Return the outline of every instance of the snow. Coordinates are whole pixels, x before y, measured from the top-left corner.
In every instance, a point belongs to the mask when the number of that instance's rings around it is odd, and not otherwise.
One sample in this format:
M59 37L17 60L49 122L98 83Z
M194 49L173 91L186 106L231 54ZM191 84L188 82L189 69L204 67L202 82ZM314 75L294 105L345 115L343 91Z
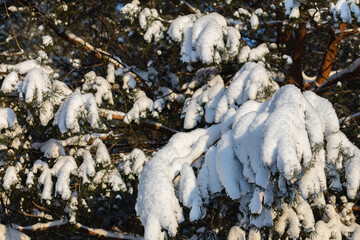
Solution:
M32 148L40 150L43 153L46 158L57 158L60 156L64 156L65 154L64 148L63 147L61 141L54 139L49 139L49 140L43 143L38 143L36 142L32 144Z
M261 60L264 56L270 52L266 44L267 43L263 43L258 46L258 47L251 49L250 53L249 54L249 61L256 61Z
M335 206L328 203L324 210L328 220L326 221L321 220L316 223L315 230L317 234L315 235L314 239L318 240L323 239L331 239L335 236L337 239L341 239L341 235L347 236L351 236L351 239L357 239L360 235L360 225L353 223L349 224L345 224L343 220L342 221L343 216L343 212L337 213ZM346 212L353 214L351 209L345 204Z
M156 156L146 164L141 175L138 189L139 189L137 201L135 208L138 215L140 215L140 219L144 226L145 230L144 239L162 239L161 228L164 228L168 230L170 236L175 236L177 230L178 224L184 220L182 213L182 209L180 206L175 194L168 171L168 168L165 161L160 157Z
M94 84L92 87L95 91L96 89L95 98L96 102L99 107L102 104L103 100L107 101L108 103L112 105L113 103L113 98L111 90L112 88L109 82L102 77L98 76L95 79Z
M220 76L217 76L210 80L207 84L195 91L191 98L185 101L183 110L184 122L184 128L189 129L194 128L204 115L207 123L220 122L225 113L231 108L237 109L237 107L249 99L261 101L268 99L267 95L260 95L267 91L269 95L277 89L278 89L278 85L269 78L269 75L262 63L253 63L249 62L244 65L236 74L233 79L228 88L224 89L224 83ZM205 110L201 106L205 104Z
M286 12L285 13L286 15L290 15L291 10L294 6L295 4L294 0L285 0L284 3Z
M357 19L357 22L360 22L360 10L359 6L354 3L351 3L350 8L351 11Z
M96 105L96 101L93 95L90 93L82 95L78 88L75 92L68 96L66 100L61 105L57 112L56 112L54 120L54 124L58 126L61 133L64 133L70 130L71 132L76 133L80 131L80 126L78 121L80 117L84 116L89 123L92 128L97 128L99 119L98 113L98 109Z
M144 117L146 116L146 112L147 110L151 112L153 111L153 101L146 96L145 92L138 90L135 95L135 97L136 101L134 102L133 106L125 116L124 118L124 122L128 124L133 121L139 122L140 118L140 117Z
M191 53L191 60L195 62L199 59L205 64L208 64L212 62L220 62L220 52L225 51L225 45L223 41L223 29L225 29L227 25L225 18L219 14L215 13L211 13L200 18L195 22L193 27L192 32L191 40L193 49Z
M185 206L189 208L191 208L190 215L189 217L191 222L199 219L205 216L205 214L202 209L202 202L200 194L196 180L196 178L191 166L187 163L184 163L182 167L180 175L181 175L180 181L179 192L179 199L183 204Z
M51 85L49 77L39 69L37 68L33 68L32 70L28 71L27 75L25 77L23 82L20 86L20 97L22 97L24 93L25 97L25 101L26 103L30 103L33 101L35 96L37 97L35 101L39 106L43 101L44 96L50 91L50 85Z
M112 190L116 192L121 191L126 191L127 189L125 183L122 178L118 170L115 167L110 173L108 177L108 181L110 185L112 188Z
M47 46L51 46L53 45L53 41L51 36L47 35L43 36L42 37L42 45L46 47Z
M191 15L181 16L175 19L171 24L169 28L168 33L172 40L177 42L181 42L181 60L186 63L195 62L199 60L205 64L209 64L213 62L219 63L221 60L221 54L225 53L227 47L229 57L234 57L238 51L240 35L239 31L235 28L226 26L228 25L224 17L217 13L211 13L200 17L198 20L196 15ZM226 47L223 39L227 38Z
M232 27L228 27L227 32L227 39L226 46L229 50L229 57L235 57L238 53L240 44L240 40L241 36L239 31L236 28Z
M179 199L186 207L193 206L184 199L186 186L199 189L193 192L201 195L205 203L216 193L221 192L223 188L229 197L240 201L240 214L258 228L275 226L276 231L281 235L287 231L291 238L299 238L301 230L312 231L316 228L312 206L322 208L326 205L324 193L328 187L326 172L331 176L338 177L341 170L345 171L346 183L343 187L351 199L355 198L360 186L360 177L356 172L360 171L360 151L340 132L338 120L335 111L330 103L312 92L303 93L293 85L286 85L281 88L267 101L263 102L263 95L259 99L258 92L262 86L279 87L269 81L269 76L262 63L249 62L235 75L229 87L224 89L222 79L218 76L212 79L205 85L197 90L185 105L185 112L190 114L193 126L196 126L196 111L212 112L213 108L206 107L215 98L219 107L219 124L185 133L175 134L170 140L145 166L147 179L143 179L141 174L139 189L150 194L150 189L165 185L169 188L168 196L151 195L151 201L144 201L145 195L139 196L138 203L141 208L138 212L147 232L160 233L159 227L167 229L168 225L159 222L163 217L177 219L171 206L179 204L176 199L168 205L170 210L160 215L154 208L154 202L161 202L163 198L173 198L175 187L179 193ZM151 172L158 174L161 165L166 178L163 182L150 183ZM204 160L195 163L201 166L196 179L190 165L206 151ZM179 186L172 187L171 182L180 172L181 176ZM275 213L274 204L283 211L277 217ZM147 222L150 218L157 223L153 226ZM182 179L183 175L189 176L190 180ZM260 235L253 233L255 238L260 239ZM173 219L172 224L177 225Z
M103 100L107 101L108 103L112 105L113 103L113 98L111 89L112 89L111 83L115 82L114 68L113 64L109 64L108 67L108 72L107 77L105 80L104 78L100 76L96 76L95 72L91 71L84 75L85 81L82 86L82 89L86 91L87 90L93 89L96 91L95 95L95 99L98 106L102 104Z
M278 234L280 234L280 236L284 235L285 231L285 228L288 227L287 231L290 236L290 237L294 239L299 238L300 232L300 223L295 211L291 208L289 208L287 204L283 204L283 213L278 220L275 226L275 229Z
M44 100L40 107L39 111L39 115L40 121L43 126L46 126L51 119L53 118L54 114L54 108L62 103L62 102L65 98L73 92L66 86L64 82L61 82L57 80L52 81L51 91L47 94L50 95L50 96Z
M83 162L82 163L78 169L78 174L82 179L82 183L85 184L86 184L90 183L89 177L94 177L96 172L95 167L95 163L90 152L88 150L81 148L77 150L77 156L81 156L83 158Z
M19 63L13 66L8 66L8 70L15 71L19 74L22 75L26 74L27 73L31 70L35 68L39 68L41 67L37 61L35 60L28 60Z
M29 173L26 181L26 185L30 187L34 184L34 178L36 173L40 170L42 171L42 172L37 182L43 185L43 189L41 195L41 199L48 200L52 199L51 194L53 186L52 177L52 171L49 169L48 164L40 160L37 160L34 164L32 168L30 173Z
M0 239L7 240L17 239L18 240L30 240L30 237L29 237L25 234L12 228L11 226L6 226L2 224L0 224Z
M17 91L19 86L19 78L17 72L12 72L8 74L3 81L1 88L1 92L8 94Z
M243 230L238 226L234 226L230 229L227 239L230 240L246 240L246 232Z
M154 21L153 21L149 27L144 35L144 40L149 43L150 43L152 39L157 42L163 38L163 31L165 31L166 30L162 23L158 20Z
M121 10L121 13L125 14L129 16L132 21L134 19L132 18L140 12L139 4L141 3L137 0L134 0L130 3L125 4Z
M145 228L145 239L159 239L161 236L161 228L167 229L171 237L177 233L177 227L179 222L183 221L182 210L176 197L174 188L171 182L174 177L180 172L184 163L192 164L191 162L200 157L216 140L220 138L220 126L216 125L206 129L198 129L188 133L178 133L172 137L167 145L156 153L150 161L146 164L140 177L139 190L136 206L136 211Z
M134 89L136 86L136 81L133 76L129 73L128 73L124 74L124 75L122 79L123 80L123 84L122 88L127 90L128 91L130 89Z
M10 187L15 184L19 182L19 179L17 175L17 170L15 166L9 166L6 170L5 174L3 178L3 183L2 185L5 190L10 190Z
M110 84L116 83L115 82L115 68L113 63L109 63L107 67L108 67L107 70L107 74L106 81Z
M133 161L132 170L136 175L140 175L143 169L144 164L148 161L148 159L145 155L144 152L139 149L136 148L135 147L129 155L130 159L134 160Z
M212 194L214 194L222 191L223 187L219 179L219 178L216 167L216 146L212 146L206 153L205 156L205 161L198 175L198 181L199 189L201 193L203 199L208 200L209 195L208 194L209 191Z
M249 17L250 19L251 15L250 12L247 10L243 8L239 8L237 11L237 12L239 15L243 15Z
M329 7L330 12L332 12L334 20L339 21L338 17L340 17L342 22L348 23L352 23L353 19L351 13L353 13L354 18L357 18L357 22L360 22L360 10L358 5L359 3L358 1L348 0L340 0L335 3L337 4L331 3L330 4L330 9Z
M312 8L311 7L308 11L310 15L313 19L314 21L318 23L319 21L320 23L321 18L321 14L319 9Z
M232 199L240 199L241 195L246 194L247 189L242 189L240 183L242 175L241 172L241 166L239 162L235 157L234 151L232 147L233 143L232 144L233 139L232 138L231 131L227 131L220 140L217 145L216 158L216 170L218 174L220 182L224 186L227 193Z
M56 161L52 169L51 170L52 174L56 176L57 180L55 186L55 192L61 195L62 199L64 200L68 200L71 196L71 192L69 184L70 184L70 175L76 173L77 165L74 158L70 156L60 156Z
M17 122L17 119L15 114L13 110L9 108L0 108L0 130L10 128L14 126Z
M158 20L156 20L159 16L157 10L155 9L144 8L140 13L139 15L139 19L140 27L145 30L147 31L144 35L144 40L148 42L148 43L151 42L152 38L154 38L154 41L159 41L162 37L163 39L163 31L165 31L165 28L162 23Z
M96 139L95 139L92 145L92 146L96 148L96 163L99 164L100 164L105 167L105 166L109 165L111 161L110 156L107 149L106 145L101 141L102 140L98 138Z
M248 46L243 46L245 47L242 47L238 56L238 59L239 63L245 63L247 61L249 54L251 50L252 49Z
M182 61L188 63L191 61L192 40L191 35L192 35L192 31L193 23L196 19L195 15L187 15L185 16L181 16L176 18L172 23L169 28L168 32L167 32L172 39L173 40L177 42L181 42L182 40L180 53L182 57L181 58Z
M250 19L250 24L252 29L255 30L258 28L259 24L259 20L257 15L255 14L253 14Z

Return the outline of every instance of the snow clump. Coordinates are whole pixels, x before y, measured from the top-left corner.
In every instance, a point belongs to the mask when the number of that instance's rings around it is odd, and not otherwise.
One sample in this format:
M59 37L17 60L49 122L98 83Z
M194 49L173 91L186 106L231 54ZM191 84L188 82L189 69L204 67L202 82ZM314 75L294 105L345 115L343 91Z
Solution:
M240 33L236 28L227 26L226 18L217 13L211 13L198 18L200 16L192 14L192 15L181 16L175 19L171 24L169 28L168 33L172 40L177 42L181 42L181 60L186 63L195 62L199 60L205 64L209 64L213 62L219 63L224 58L236 56L238 52L238 48L240 44ZM225 44L223 39L227 38L227 43Z

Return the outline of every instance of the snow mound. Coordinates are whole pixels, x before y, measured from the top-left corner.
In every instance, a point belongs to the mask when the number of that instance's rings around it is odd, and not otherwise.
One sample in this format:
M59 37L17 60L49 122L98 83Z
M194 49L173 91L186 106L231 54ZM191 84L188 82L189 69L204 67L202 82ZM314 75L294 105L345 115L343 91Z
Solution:
M330 6L329 10L333 15L333 17L335 21L339 21L347 23L352 23L355 18L357 19L357 22L360 22L360 9L358 5L359 3L358 1L348 0L340 0L335 3L337 4L331 3L330 2Z
M183 110L184 126L185 129L189 129L194 128L204 115L206 123L219 123L231 107L236 110L241 104L250 99L251 100L264 101L274 92L279 88L277 84L269 78L269 74L262 63L258 63L248 62L237 72L229 86L225 88L222 78L218 75L202 87L195 91L191 98L185 101Z
M46 158L57 158L60 156L64 156L65 154L64 148L63 147L61 141L54 139L49 139L49 140L43 143L40 143L36 142L32 144L32 148L40 150L43 153Z
M191 219L199 219L201 202L198 197L200 195L204 202L208 202L211 196L224 188L229 197L240 202L239 208L242 218L239 227L246 230L250 230L249 237L253 234L256 239L260 239L259 233L251 232L250 226L254 226L258 229L274 226L277 232L282 236L286 230L291 238L298 238L301 231L313 231L320 228L323 233L327 233L323 223L315 222L312 207L324 208L328 201L324 193L327 189L346 190L348 198L353 199L359 194L360 178L357 173L360 168L360 151L341 133L335 111L329 102L310 91L303 93L293 85L283 86L268 100L263 103L248 99L256 99L256 92L251 90L240 92L246 84L240 82L222 91L227 106L235 106L226 108L218 123L204 129L197 129L187 133L176 133L170 140L145 166L140 178L137 211L145 227L145 235L152 239L160 238L160 228L168 229L173 236L179 210L175 211L174 206L178 207L178 201L174 196L175 187L171 183L180 172L182 178L177 188L179 199L185 207L195 209ZM199 105L214 98L218 92L214 86L223 86L221 78L218 77L193 96L202 101ZM262 66L255 63L249 63L233 78L246 78L257 72L253 77L261 77ZM206 152L204 161L200 161L201 166L195 179L190 165ZM345 236L349 233L358 234L356 224L350 229L339 232ZM166 212L158 212L158 206L165 204L163 199L172 199L167 202ZM161 171L163 175L162 179L152 179ZM338 182L343 176L347 180L343 185ZM164 223L162 219L172 219ZM166 190L161 191L163 185ZM280 210L280 214L274 214ZM342 218L343 222L348 218Z
M158 41L163 38L163 31L165 31L166 30L161 21L157 20L159 17L159 15L156 9L153 9L145 8L140 12L139 16L139 20L140 26L143 30L146 30L146 33L144 35L144 40L148 42L149 43L153 39L155 40L153 41Z
M17 123L17 119L15 114L13 110L9 108L0 108L0 131L3 129L7 129L12 127Z
M8 74L3 81L1 88L1 92L8 94L12 92L17 91L19 86L19 78L17 72L16 73L15 71Z
M183 219L182 210L176 197L174 188L171 182L174 177L179 174L184 163L190 164L204 153L220 136L220 125L215 125L207 129L200 129L187 133L181 133L174 135L166 146L157 152L154 156L145 166L141 174L138 190L138 196L136 206L136 211L145 228L145 239L163 239L161 228L167 229L170 235L173 236L176 234L178 225ZM199 206L199 202L195 201L191 201L195 206ZM199 216L198 212L194 211L194 219Z
M172 22L169 28L168 33L172 40L177 42L181 42L181 60L186 63L195 62L199 60L205 64L209 64L213 62L219 63L222 59L222 54L228 55L228 57L233 57L237 55L240 42L240 32L235 28L227 26L226 18L217 13L211 13L197 19L197 15L180 16ZM225 46L224 39L228 39Z
M144 91L138 90L135 95L136 100L133 105L132 109L126 114L124 118L124 122L128 124L133 121L139 122L140 118L142 117L146 117L146 111L150 111L151 112L154 110L153 105L153 101L149 98L146 95Z
M64 133L70 130L71 132L76 133L80 131L80 126L78 122L80 118L88 122L92 128L99 128L99 120L98 109L96 103L95 97L91 93L85 94L81 94L79 88L75 92L68 96L66 100L61 105L55 115L54 121L54 125L58 125L60 132Z
M37 68L33 68L33 69L29 71L25 77L23 82L20 87L19 92L20 90L20 98L23 98L23 95L25 95L25 102L27 103L31 103L34 99L35 95L36 97L36 101L35 99L36 104L40 105L43 101L43 99L44 95L48 93L50 91L51 83L49 77L39 69Z

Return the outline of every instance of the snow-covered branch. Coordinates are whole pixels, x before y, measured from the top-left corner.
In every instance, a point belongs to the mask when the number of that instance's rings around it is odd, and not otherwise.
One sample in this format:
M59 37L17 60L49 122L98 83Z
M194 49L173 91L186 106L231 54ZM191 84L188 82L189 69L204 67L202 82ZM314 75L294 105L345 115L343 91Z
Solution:
M334 74L333 73L330 77L329 76L325 82L315 89L315 92L319 93L325 90L329 87L335 85L337 82L349 80L358 78L360 75L360 58L358 58L353 62L346 68Z

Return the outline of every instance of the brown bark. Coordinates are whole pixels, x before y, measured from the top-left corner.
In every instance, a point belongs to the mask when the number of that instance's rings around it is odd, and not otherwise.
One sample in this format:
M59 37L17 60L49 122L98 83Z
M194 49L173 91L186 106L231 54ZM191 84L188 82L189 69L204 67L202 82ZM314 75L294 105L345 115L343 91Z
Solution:
M337 44L338 45L342 39L344 35L344 31L346 24L347 23L341 23L340 26L340 34L338 35L337 36L334 32L331 36L330 40L328 44L326 53L325 54L322 62L321 67L316 80L316 86L319 86L324 83L329 76L331 72L335 59L335 56L338 48Z
M288 81L290 83L294 84L300 88L302 89L304 88L304 84L302 76L302 64L305 47L305 41L307 33L306 24L306 22L304 22L299 24L299 27L296 32L296 36L294 50L292 55L293 63L290 70L290 77Z
M330 87L334 85L338 82L341 82L347 80L355 80L360 78L360 58L358 58L348 67L339 72L334 74L327 78L325 82L317 88L315 90L316 93L320 94L327 90Z

